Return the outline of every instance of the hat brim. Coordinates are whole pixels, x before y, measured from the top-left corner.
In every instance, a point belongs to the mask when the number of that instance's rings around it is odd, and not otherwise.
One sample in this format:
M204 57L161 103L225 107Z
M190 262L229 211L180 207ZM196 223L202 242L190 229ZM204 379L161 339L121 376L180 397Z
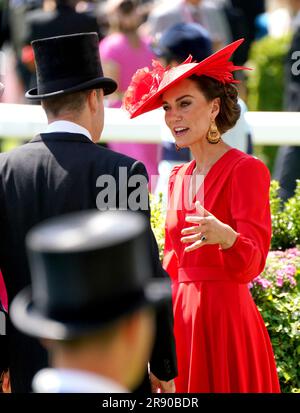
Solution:
M217 74L208 74L206 68L213 63L215 66L224 61L224 58L229 59L233 53L244 40L245 39L239 39L216 52L198 63L186 63L170 69L165 73L165 76L158 89L155 93L142 103L135 111L130 114L131 119L140 115L158 108L162 105L162 94L180 81L189 77L196 73L198 76L205 75L219 80ZM242 69L248 69L248 68L236 66L234 70Z
M70 93L87 90L92 89L96 89L100 88L104 90L104 95L108 95L113 93L117 89L118 85L113 79L104 77L94 79L90 80L69 88L59 90L54 92L43 94L38 94L38 88L33 88L26 92L25 97L31 100L39 100L64 95Z
M136 300L123 301L124 303L119 304L118 313L110 316L108 319L101 319L102 313L99 309L99 320L91 322L88 320L77 322L76 321L64 322L58 321L47 317L39 312L33 305L31 288L28 287L21 291L13 300L10 309L10 317L15 326L22 332L32 336L46 339L61 340L66 340L71 339L89 334L106 327L110 323L139 309L145 307L158 307L167 301L171 301L171 289L169 280L152 280L144 289L144 290Z
M142 114L156 109L162 106L162 97L163 93L169 89L177 83L181 82L180 81L189 77L196 72L198 72L200 63L191 63L185 65L189 67L184 68L185 70L180 75L173 79L163 87L161 88L152 96L146 101L134 112L130 116L131 120L132 119Z

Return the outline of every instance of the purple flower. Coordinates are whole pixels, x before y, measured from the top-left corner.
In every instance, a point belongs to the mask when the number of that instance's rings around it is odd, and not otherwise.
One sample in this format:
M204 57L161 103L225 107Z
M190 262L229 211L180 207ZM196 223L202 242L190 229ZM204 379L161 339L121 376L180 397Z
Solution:
M259 284L262 289L266 289L271 287L277 288L281 288L284 286L291 289L297 285L297 281L296 276L297 272L300 267L300 248L291 248L284 251L279 250L271 251L269 252L268 257L267 264L264 271L260 276L253 280L254 286Z
M262 284L261 284L264 289L268 288L272 286L272 283L269 281L265 279L262 279Z
M273 250L275 251L270 251L268 254L271 258L283 256L284 254L283 252L278 250Z
M277 279L276 283L278 287L282 287L283 285L283 278L279 277L277 277Z
M287 277L288 278L291 285L295 286L297 284L296 281L293 276L292 276L288 274Z
M285 269L284 268L286 274L292 276L294 276L296 273L296 267L294 265L290 264L286 266Z
M285 271L281 269L280 269L276 271L277 276L283 278L285 274Z
M296 256L300 256L300 250L299 250L296 248L292 248L287 250L288 256L288 258L292 258Z
M254 282L260 285L264 289L268 288L273 285L272 284L272 283L266 279L259 276L254 279Z

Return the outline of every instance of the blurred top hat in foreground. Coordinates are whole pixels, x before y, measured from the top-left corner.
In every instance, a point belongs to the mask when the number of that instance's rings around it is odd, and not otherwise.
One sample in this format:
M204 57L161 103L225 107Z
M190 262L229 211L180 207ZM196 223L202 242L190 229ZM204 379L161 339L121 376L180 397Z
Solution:
M27 334L39 337L60 340L76 338L100 329L110 323L143 307L156 305L163 302L171 296L169 280L154 279L151 261L151 249L149 245L149 227L145 218L137 213L125 211L89 211L75 213L48 220L32 229L26 239L32 280L32 288L28 287L19 293L12 302L10 312L12 320L19 329Z

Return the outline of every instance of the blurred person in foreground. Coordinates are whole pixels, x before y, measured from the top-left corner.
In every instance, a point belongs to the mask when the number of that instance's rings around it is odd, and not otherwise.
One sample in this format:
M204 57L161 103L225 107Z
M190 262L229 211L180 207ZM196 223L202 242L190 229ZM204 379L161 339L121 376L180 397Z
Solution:
M1 271L0 272L0 393L10 393L9 364L9 358L8 341L6 333L7 306L7 295L5 286ZM0 82L0 99L4 91L4 85Z
M1 267L0 270L0 305L3 309L6 313L7 312L8 306L7 298L7 294L5 285L1 271ZM4 92L5 87L4 86L0 81L0 101L1 103L1 98ZM0 348L0 353L1 351L1 346Z
M26 288L17 295L11 306L11 317L19 329L26 333L43 339L50 355L50 363L54 368L43 369L34 377L33 388L35 392L64 393L103 393L126 392L135 388L143 378L145 365L149 358L153 342L155 324L153 310L155 306L171 297L168 281L155 279L151 267L151 253L148 247L148 230L146 218L141 215L126 211L111 211L103 212L89 211L70 214L49 220L32 229L27 238L27 246L30 263L32 282L32 293Z
M165 69L159 62L154 62L152 71L145 67L136 73L124 98L124 106L133 118L162 106L165 112L165 121L174 136L177 148L190 148L194 159L190 162L173 167L169 182L169 201L166 220L164 266L172 278L174 322L178 368L178 376L175 380L177 392L236 393L271 393L280 391L273 351L266 327L249 291L248 284L263 271L270 245L271 233L271 222L269 198L270 176L268 169L261 161L228 145L221 136L234 126L240 115L237 90L232 72L246 68L234 65L229 59L244 39L236 41L198 63L192 63L192 56L179 66Z
M36 40L32 44L35 55L37 74L37 86L26 93L28 99L42 102L48 121L46 130L26 144L6 153L0 154L0 225L1 231L0 264L7 290L9 304L21 289L30 283L30 276L25 247L25 238L28 231L36 224L48 218L71 212L92 209L103 211L109 209L130 209L144 214L148 218L149 248L152 253L153 272L158 277L167 277L159 259L157 244L150 227L150 212L147 185L147 173L142 163L97 145L104 127L104 97L115 91L118 86L114 80L104 76L99 55L99 43L97 33L82 33ZM11 382L13 392L30 392L33 374L48 364L46 351L42 348L38 341L23 334L8 323L7 332L9 337ZM174 344L172 311L167 304L156 313L156 333L153 350L150 360L151 377L158 387L171 392L177 371ZM148 377L148 369L145 364L145 384L150 388Z

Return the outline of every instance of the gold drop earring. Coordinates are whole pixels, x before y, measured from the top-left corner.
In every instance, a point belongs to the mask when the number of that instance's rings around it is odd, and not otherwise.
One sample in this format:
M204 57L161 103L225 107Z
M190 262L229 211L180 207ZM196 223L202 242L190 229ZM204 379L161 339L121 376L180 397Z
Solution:
M221 136L216 124L213 120L208 131L206 139L211 144L216 144L220 142L221 138Z

